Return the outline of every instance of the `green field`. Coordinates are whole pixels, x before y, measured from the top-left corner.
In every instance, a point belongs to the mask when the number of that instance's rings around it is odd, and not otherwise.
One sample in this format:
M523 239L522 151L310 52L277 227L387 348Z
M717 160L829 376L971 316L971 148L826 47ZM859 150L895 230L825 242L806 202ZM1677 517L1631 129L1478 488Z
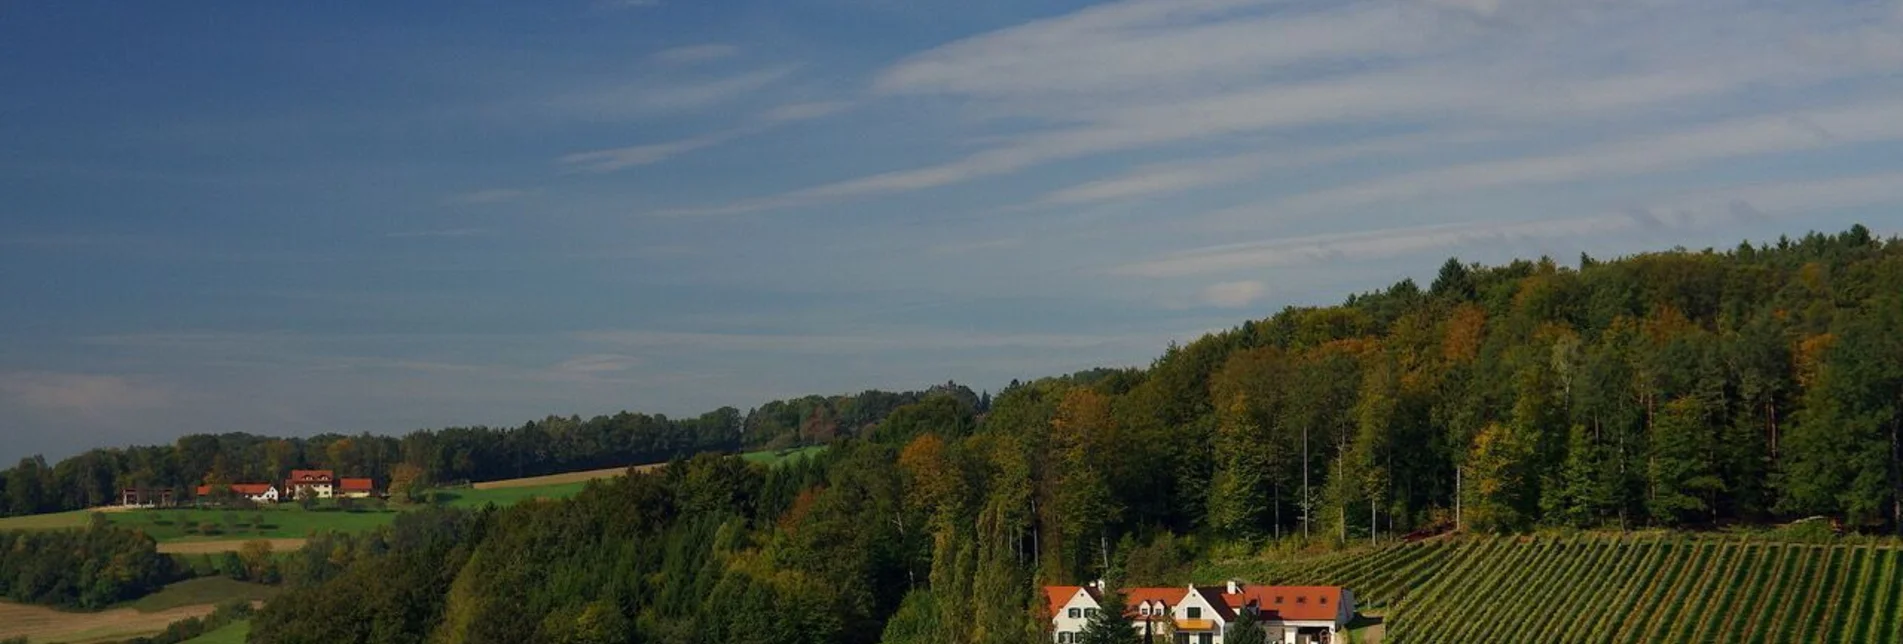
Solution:
M237 581L222 577L207 577L170 584L158 592L115 607L131 608L144 613L159 612L188 606L215 605L235 600L268 600L282 591L282 587Z
M205 634L187 641L183 644L245 644L250 631L250 624L249 620L237 621Z
M492 503L499 506L506 506L534 498L553 499L567 498L580 492L585 486L585 481L528 487L509 487L489 489L460 488L432 491L434 503L451 507L476 508Z
M189 508L96 512L115 524L142 530L160 542L233 541L256 539L303 538L314 532L331 531L358 532L390 524L397 513L411 506L390 503L387 510L340 511L332 502L324 502L311 511L290 503L265 506L250 510L200 509ZM492 503L503 507L534 498L559 499L575 495L585 487L585 480L555 484L509 487L439 489L430 492L434 503L451 507L475 508ZM0 531L83 528L95 511L84 510L31 516L0 518ZM811 446L786 450L751 452L739 455L749 462L776 465L823 452L826 446ZM214 529L210 533L203 529L207 523Z
M1361 606L1385 608L1385 643L1398 644L1445 642L1903 642L1903 579L1897 578L1903 548L1868 545L1824 545L1690 535L1651 534L1456 538L1311 556L1209 563L1197 570L1197 578L1244 578L1260 583L1342 585L1354 592Z
M777 465L797 458L816 455L825 451L828 446L820 445L786 449L788 450L746 452L740 455L745 461L770 465Z

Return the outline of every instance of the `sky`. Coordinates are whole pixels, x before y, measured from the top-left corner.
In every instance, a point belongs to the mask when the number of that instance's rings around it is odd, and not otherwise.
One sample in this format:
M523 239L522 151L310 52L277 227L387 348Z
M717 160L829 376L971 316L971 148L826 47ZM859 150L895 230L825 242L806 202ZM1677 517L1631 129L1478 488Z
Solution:
M167 443L183 433L241 431L273 435L384 432L629 410L682 415L806 394L916 389L953 379L979 389L1097 366L1146 366L1164 347L1293 305L1325 304L1410 277L1425 284L1448 256L1481 262L1733 245L1863 224L1886 236L1903 229L1903 1L1578 0L957 0L587 0L323 3L0 1L0 462L111 445Z

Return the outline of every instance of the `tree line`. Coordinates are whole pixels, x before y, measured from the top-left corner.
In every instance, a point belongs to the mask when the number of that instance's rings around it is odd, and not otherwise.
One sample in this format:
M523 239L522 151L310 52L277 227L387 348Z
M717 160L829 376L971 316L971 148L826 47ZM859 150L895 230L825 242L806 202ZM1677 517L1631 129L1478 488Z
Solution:
M168 583L190 577L192 573L170 557L157 552L155 541L142 533L113 526L102 517L95 517L88 527L74 530L0 532L0 596L12 601L80 609L100 609L154 592Z
M815 396L768 403L744 415L729 406L688 419L624 412L590 418L551 416L513 428L457 427L413 432L403 436L325 434L306 438L277 438L245 433L187 435L168 445L91 450L51 465L42 457L31 457L0 473L0 516L36 514L115 504L125 488L170 488L184 495L203 483L281 482L291 469L332 469L342 476L369 477L388 485L393 478L439 483L506 479L655 462L705 451L728 451L819 444L862 431L898 408L942 392L977 404L979 396L961 385L949 383L918 392L869 391L849 396Z

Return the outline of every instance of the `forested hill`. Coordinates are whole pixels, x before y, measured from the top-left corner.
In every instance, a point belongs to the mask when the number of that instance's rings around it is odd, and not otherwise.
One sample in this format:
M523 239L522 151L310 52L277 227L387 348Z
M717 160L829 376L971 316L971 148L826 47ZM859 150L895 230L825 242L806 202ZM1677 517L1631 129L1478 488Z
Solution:
M434 482L480 481L652 463L706 451L769 449L816 444L865 431L899 408L943 394L955 403L981 409L990 398L953 382L916 392L868 391L849 396L814 396L768 403L744 415L729 406L688 419L625 412L589 418L552 416L511 428L459 427L417 431L401 436L323 434L307 438L277 438L245 433L187 435L168 445L91 450L51 466L39 457L25 458L12 469L0 471L0 516L36 514L116 503L123 488L170 488L187 492L206 480L280 482L292 469L333 469L343 476L370 477L386 483L399 463L415 466L415 475Z
M772 470L712 456L593 487L571 502L530 504L471 517L454 513L405 515L383 554L357 556L331 583L286 594L258 618L256 641L403 641L1027 642L1040 640L1035 585L1107 578L1127 583L1179 583L1189 557L1276 538L1357 539L1462 524L1469 531L1515 531L1545 525L1686 527L1828 515L1868 532L1897 530L1903 356L1903 242L1877 240L1859 229L1721 252L1666 252L1566 266L1542 259L1486 268L1449 261L1427 289L1407 281L1334 307L1294 309L1168 350L1148 368L1039 380L1001 390L986 413L943 395L901 407L864 437L841 439L818 459Z

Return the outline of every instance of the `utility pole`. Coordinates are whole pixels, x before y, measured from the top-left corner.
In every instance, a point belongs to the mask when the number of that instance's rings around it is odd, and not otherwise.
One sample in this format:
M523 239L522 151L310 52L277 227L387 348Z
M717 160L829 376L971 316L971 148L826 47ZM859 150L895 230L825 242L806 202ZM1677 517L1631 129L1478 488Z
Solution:
M1461 507L1463 495L1462 490L1462 467L1457 464L1456 473L1456 532L1460 532L1462 527L1462 507Z
M1304 540L1309 537L1311 496L1309 478L1309 450L1308 425L1304 424L1302 437L1303 447L1303 478L1302 519Z

